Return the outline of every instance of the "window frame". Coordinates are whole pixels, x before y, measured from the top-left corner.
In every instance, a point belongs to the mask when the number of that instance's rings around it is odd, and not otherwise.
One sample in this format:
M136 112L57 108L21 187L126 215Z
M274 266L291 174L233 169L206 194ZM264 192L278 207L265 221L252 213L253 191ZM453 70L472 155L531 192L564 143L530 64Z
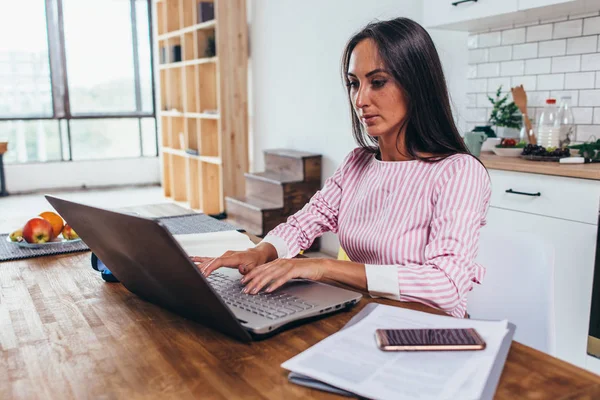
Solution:
M9 116L0 116L0 122L11 121L57 120L61 145L62 162L73 161L70 121L75 120L98 119L115 119L119 118L137 119L138 127L140 157L158 157L159 152L158 129L158 123L156 119L156 93L154 73L154 40L152 14L152 0L146 0L148 11L148 24L150 48L150 62L152 105L152 112L142 111L140 64L138 48L139 41L137 26L137 14L136 3L140 0L129 0L130 8L132 49L133 53L134 81L135 100L136 110L132 112L108 112L72 114L70 107L68 77L66 63L66 52L64 32L63 0L44 0L46 15L46 29L48 45L48 57L50 73L52 112L52 116L41 114L29 114ZM142 124L142 118L155 118L155 138L156 148L153 156L144 155ZM68 143L68 156L62 152L63 128L62 120L66 120L66 139ZM16 163L14 165L21 165L40 162Z

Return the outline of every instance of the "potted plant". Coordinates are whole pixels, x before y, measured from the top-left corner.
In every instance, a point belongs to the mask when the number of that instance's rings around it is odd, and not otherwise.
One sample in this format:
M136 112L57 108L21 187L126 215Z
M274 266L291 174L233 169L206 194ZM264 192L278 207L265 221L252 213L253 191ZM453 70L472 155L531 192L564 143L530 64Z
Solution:
M493 106L493 108L490 115L489 122L496 127L496 133L498 137L505 138L518 138L522 120L522 117L518 110L518 108L514 102L508 100L508 94L502 97L501 96L502 85L497 90L495 99L489 96L487 97Z

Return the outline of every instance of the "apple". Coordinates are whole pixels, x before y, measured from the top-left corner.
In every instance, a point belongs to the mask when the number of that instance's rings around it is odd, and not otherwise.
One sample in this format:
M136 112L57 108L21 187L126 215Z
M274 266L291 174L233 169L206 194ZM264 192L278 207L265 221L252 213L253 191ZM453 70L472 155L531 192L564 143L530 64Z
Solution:
M19 242L23 240L23 229L18 229L10 234L9 236L12 242Z
M62 232L63 237L68 240L73 240L79 238L78 234L69 226L71 225L66 224L63 229Z
M27 222L23 228L23 237L27 243L45 243L51 240L53 235L52 225L46 220L40 217L31 219Z

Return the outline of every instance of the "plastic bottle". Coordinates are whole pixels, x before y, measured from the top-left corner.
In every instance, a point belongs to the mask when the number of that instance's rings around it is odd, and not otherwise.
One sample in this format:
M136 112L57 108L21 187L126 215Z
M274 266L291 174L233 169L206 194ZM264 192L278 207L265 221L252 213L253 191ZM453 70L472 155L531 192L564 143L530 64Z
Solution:
M552 98L546 99L546 105L538 121L538 133L537 137L538 145L545 147L559 147L560 143L560 121L558 115L558 110L556 106L556 99Z
M576 127L572 110L571 103L571 96L566 95L561 97L561 99L558 114L558 116L560 127L559 147L566 147L571 144L575 139L575 131Z

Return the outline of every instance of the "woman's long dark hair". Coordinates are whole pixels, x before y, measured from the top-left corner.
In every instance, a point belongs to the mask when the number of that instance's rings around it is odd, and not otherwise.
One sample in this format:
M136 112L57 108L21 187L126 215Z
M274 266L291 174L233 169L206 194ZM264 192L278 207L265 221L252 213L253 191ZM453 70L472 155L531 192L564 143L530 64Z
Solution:
M440 60L433 41L425 29L417 23L407 18L397 18L392 20L375 22L369 24L349 40L343 53L342 66L343 80L347 82L350 57L357 44L363 40L370 39L376 44L381 58L386 68L400 86L407 101L407 113L401 127L406 127L404 139L406 150L411 157L425 161L438 161L454 154L461 153L470 154L454 122L452 115L446 82ZM360 146L374 153L378 153L377 139L366 134L359 119L354 111L349 87L348 96L351 108L353 131L355 139ZM429 153L435 156L423 156L422 153Z

